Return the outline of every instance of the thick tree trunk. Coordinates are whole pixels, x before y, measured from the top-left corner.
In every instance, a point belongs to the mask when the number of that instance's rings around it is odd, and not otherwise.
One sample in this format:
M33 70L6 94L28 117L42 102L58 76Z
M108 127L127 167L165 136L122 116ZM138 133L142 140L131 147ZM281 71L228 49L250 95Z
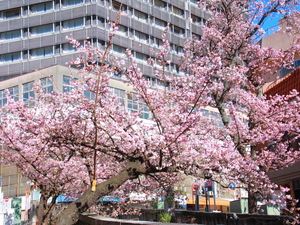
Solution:
M51 218L52 213L54 209L57 196L51 196L51 194L48 192L44 193L46 192L41 191L41 196L39 206L38 205L37 218L38 218L37 223L39 225L48 225ZM50 198L50 195L52 198L52 200L50 204L48 204L48 199Z
M248 209L250 214L254 214L257 213L257 198L255 193L250 191L248 191Z
M142 163L138 162L131 162L127 165L125 169L120 172L114 177L111 178L106 181L101 183L96 186L96 191L92 191L91 188L88 188L79 199L72 203L61 213L58 216L55 223L57 225L70 225L76 223L78 219L80 214L84 212L88 209L101 197L106 195L110 193L118 188L127 181L131 179L137 178L141 174L146 174L146 169L140 164Z

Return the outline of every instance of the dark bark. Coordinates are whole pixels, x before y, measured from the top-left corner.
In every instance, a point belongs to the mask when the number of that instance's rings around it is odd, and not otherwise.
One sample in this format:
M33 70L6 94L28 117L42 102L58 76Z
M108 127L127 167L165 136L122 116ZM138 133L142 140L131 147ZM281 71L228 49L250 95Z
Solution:
M53 195L53 197L50 192L47 192L41 191L41 196L38 208L37 215L37 220L38 225L48 225L51 218L52 213L54 209L57 197L57 195ZM48 200L51 196L52 198L51 202L52 203L48 204Z
M253 214L257 213L257 200L256 193L255 193L250 190L249 192L248 190L248 209L250 214Z
M141 174L146 174L147 170L143 167L139 161L134 162L129 162L125 169L120 172L115 176L111 178L106 181L101 183L96 186L96 191L92 191L91 188L88 188L79 199L72 203L61 213L57 216L55 223L57 225L70 225L76 223L78 219L80 214L84 212L92 206L99 198L108 194L114 191L122 185L128 180L137 178Z

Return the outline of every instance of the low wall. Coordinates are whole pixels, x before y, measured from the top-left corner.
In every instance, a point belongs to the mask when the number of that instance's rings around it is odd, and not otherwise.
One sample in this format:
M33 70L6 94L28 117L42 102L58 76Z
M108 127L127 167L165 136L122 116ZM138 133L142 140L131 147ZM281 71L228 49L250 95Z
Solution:
M216 213L200 212L181 210L176 210L174 213L174 223L170 223L171 225L180 224L217 225L266 225L264 224L273 225L286 225L285 221L291 218L284 216L279 216L251 214L243 214L221 213ZM119 225L142 224L152 224L150 225L164 224L165 225L169 223L162 223L157 222L159 214L163 212L163 210L151 210L143 209L141 215L122 215L117 219L110 218L98 216L86 215L81 215L80 219L77 225Z

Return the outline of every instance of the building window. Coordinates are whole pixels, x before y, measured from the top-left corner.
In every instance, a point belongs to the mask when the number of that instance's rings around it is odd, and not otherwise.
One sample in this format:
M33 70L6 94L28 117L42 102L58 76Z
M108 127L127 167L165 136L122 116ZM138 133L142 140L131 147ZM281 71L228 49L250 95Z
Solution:
M138 102L137 95L133 93L129 93L127 96L127 107L129 112L137 112L138 110Z
M68 21L63 21L63 29L70 29L82 27L84 26L84 18L76 18L78 19L66 20Z
M63 0L62 3L63 8L64 7L78 5L79 4L83 4L84 2L84 0Z
M78 78L74 78L70 76L63 75L63 92L69 92L74 88L74 84L73 86L72 81L76 81L77 79Z
M171 44L171 47L172 51L173 51L178 54L180 54L184 52L184 51L183 47L173 44Z
M16 52L12 53L9 53L1 55L0 56L0 60L2 63L11 62L20 61L21 59L21 52Z
M167 26L167 22L159 19L157 18L155 18L155 25L157 25L157 26L165 28Z
M133 15L137 18L143 20L145 20L146 21L148 17L148 15L147 14L140 11L134 9L134 14Z
M3 106L8 103L7 102L6 94L5 90L0 90L0 106Z
M115 88L111 88L111 94L115 95L116 96L118 103L119 101L121 105L124 106L125 104L125 91L120 89Z
M121 3L116 1L112 1L112 6L114 10L119 11L126 11L126 5L122 4Z
M53 28L53 24L51 23L52 24L47 24L39 26L33 27L30 28L30 31L31 35L38 35L47 33L51 33L55 30Z
M201 35L194 33L192 33L193 39L197 39L200 40L201 39Z
M179 16L183 16L184 14L184 10L181 9L174 6L172 6L172 13L173 13Z
M151 114L148 107L142 100L137 98L137 94L133 93L129 93L127 96L127 108L129 112L136 112L140 113L140 118L145 119L149 119L151 116Z
M163 45L164 44L162 40L158 38L155 38L155 43L157 47L159 47Z
M94 93L87 90L84 90L84 95L86 98L94 101L95 99L95 94Z
M0 17L2 17L4 19L9 19L17 17L20 17L21 15L21 8L13 8L15 9L11 9L0 12Z
M197 23L201 22L201 18L195 15L191 14L191 18L193 22Z
M126 49L124 47L117 45L114 44L113 47L113 51L118 54L125 54Z
M43 78L40 79L41 85L43 89L44 93L52 93L53 91L53 83L51 78L47 77Z
M1 40L5 40L16 39L21 38L21 30L19 29L20 30L15 30L1 33L0 36Z
M74 52L76 50L74 46L73 48L73 44L69 43L65 43L61 45L63 46L62 47L63 53L72 52Z
M135 31L135 37L140 41L148 42L149 38L149 35L138 31L136 29Z
M13 98L14 101L18 101L19 99L19 87L17 86L9 88L8 87L8 91L11 98Z
M148 60L149 56L145 54L139 52L135 52L135 58L140 61L143 61L144 62Z
M33 80L32 82L30 82L23 84L23 101L26 102L27 102L34 98L34 92L33 90L34 84Z
M167 3L163 1L159 0L154 0L153 4L158 7L162 8L166 8L167 7Z
M118 28L117 33L127 35L128 29L128 27L121 25L117 25L119 26L119 30Z
M170 66L170 72L179 73L180 72L179 67L179 65L172 63L168 66Z
M181 35L185 33L185 29L182 28L174 25L172 27L172 32L175 34Z
M30 50L30 54L31 58L37 58L41 57L50 56L54 54L53 47L54 46L50 46L48 47L44 47Z
M41 3L39 4L31 5L30 8L31 13L41 13L52 10L53 8L53 4L50 0L50 2Z

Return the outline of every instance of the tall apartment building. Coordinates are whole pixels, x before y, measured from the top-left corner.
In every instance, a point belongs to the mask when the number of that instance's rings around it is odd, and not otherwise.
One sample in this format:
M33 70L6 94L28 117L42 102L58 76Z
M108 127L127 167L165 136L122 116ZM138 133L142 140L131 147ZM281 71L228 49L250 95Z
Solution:
M151 56L150 47L155 49L162 44L162 36L164 28L169 24L170 28L168 39L171 44L171 58L172 62L169 66L168 70L175 73L179 72L180 54L183 50L185 40L192 35L201 36L201 25L205 22L209 15L200 9L196 4L197 0L73 0L0 0L0 81L11 78L43 68L55 65L62 65L76 57L76 53L70 43L65 39L72 34L75 39L82 41L88 38L94 46L104 48L107 43L110 26L109 21L115 21L117 11L122 11L126 13L120 19L120 27L113 40L112 52L118 55L123 54L126 48L131 48L138 63L144 74L154 82L158 82L152 76L153 72L151 67L146 63L146 59Z

